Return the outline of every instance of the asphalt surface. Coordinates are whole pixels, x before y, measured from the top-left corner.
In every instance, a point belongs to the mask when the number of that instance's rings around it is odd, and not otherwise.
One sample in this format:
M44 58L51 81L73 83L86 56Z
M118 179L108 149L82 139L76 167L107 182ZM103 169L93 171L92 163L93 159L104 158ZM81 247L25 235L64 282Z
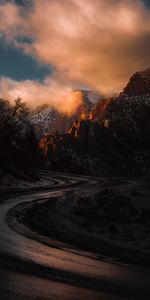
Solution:
M0 195L0 299L16 300L33 299L39 300L50 299L70 300L111 299L117 300L126 299L136 299L143 300L150 299L150 274L149 269L134 266L130 264L120 264L112 262L106 258L100 259L97 254L72 247L54 239L50 239L51 246L47 246L40 237L40 243L38 238L38 234L27 227L19 226L15 219L15 217L11 226L8 220L8 215L11 210L18 205L22 204L31 203L35 201L42 202L48 199L61 196L68 191L78 190L82 193L87 189L93 189L104 180L81 176L57 174L50 172L42 172L42 176L49 177L53 179L54 184L49 187L30 189L25 191L3 192Z

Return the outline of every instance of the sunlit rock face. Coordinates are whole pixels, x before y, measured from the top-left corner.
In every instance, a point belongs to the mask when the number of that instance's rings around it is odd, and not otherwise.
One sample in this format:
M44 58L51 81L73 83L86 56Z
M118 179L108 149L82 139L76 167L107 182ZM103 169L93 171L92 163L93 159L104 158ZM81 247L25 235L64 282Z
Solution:
M79 104L75 111L73 112L72 117L74 119L79 119L80 117L84 119L86 119L90 113L94 105L93 100L96 101L100 96L96 94L95 92L95 95L91 91L81 90L76 90L72 92L72 96ZM94 95L95 97L94 99ZM96 96L97 95L97 98Z
M80 110L79 117L71 125L67 133L53 136L48 136L44 139L41 142L42 151L46 151L48 160L50 163L55 161L56 165L60 168L65 168L71 171L83 172L87 174L123 176L149 174L150 170L150 144L149 140L150 130L150 123L149 119L150 111L150 94L145 92L143 94L133 95L125 93L121 93L120 96L106 99L99 100L95 106L90 111L85 109ZM146 75L150 72L146 71Z
M85 119L89 118L94 105L94 102L101 97L99 95L93 92L89 91L79 90L74 90L70 96L70 97L72 104L75 100L78 104L76 107L69 115L61 112L56 109L50 107L46 107L44 106L34 112L31 117L31 121L36 131L38 138L40 138L44 135L50 134L54 134L58 131L60 133L65 133L75 120L80 119Z
M94 121L97 121L102 118L102 117L104 113L107 109L108 106L111 102L113 98L109 98L107 99L103 99L99 100L95 106L94 107L92 111L92 118L90 118Z
M128 95L138 95L149 94L150 92L150 68L149 68L144 71L140 72L136 72L130 79L129 82L125 88L124 87L123 93L127 94Z

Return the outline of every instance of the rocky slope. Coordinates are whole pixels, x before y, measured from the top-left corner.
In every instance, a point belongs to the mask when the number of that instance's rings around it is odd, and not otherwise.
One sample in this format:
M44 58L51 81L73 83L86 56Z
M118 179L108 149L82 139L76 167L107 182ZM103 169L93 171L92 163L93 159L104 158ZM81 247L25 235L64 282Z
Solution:
M130 79L126 87L124 88L123 93L127 94L128 95L141 95L150 93L150 68L147 69L141 72L136 72Z
M44 135L49 134L55 134L58 130L60 133L64 133L68 131L68 129L74 121L82 116L82 118L86 119L90 113L92 109L94 104L100 97L97 93L89 91L80 90L76 90L74 91L73 91L71 96L74 97L78 98L79 105L76 109L73 114L69 115L62 113L56 109L46 106L44 106L38 109L33 113L31 117L31 121L36 131L38 138L40 138Z
M53 136L51 135L45 136L40 142L40 147L46 157L49 165L75 172L79 172L97 175L116 176L132 175L132 176L148 174L150 171L150 143L149 139L150 133L150 122L149 118L150 112L150 93L147 92L150 87L148 83L150 72L147 70L137 75L147 84L138 90L139 85L135 86L135 78L137 73L131 77L129 83L122 93L118 97L101 100L96 104L89 114L85 115L74 122L67 133L60 135L58 134ZM134 86L136 89L129 89L129 86ZM128 91L132 91L135 95Z

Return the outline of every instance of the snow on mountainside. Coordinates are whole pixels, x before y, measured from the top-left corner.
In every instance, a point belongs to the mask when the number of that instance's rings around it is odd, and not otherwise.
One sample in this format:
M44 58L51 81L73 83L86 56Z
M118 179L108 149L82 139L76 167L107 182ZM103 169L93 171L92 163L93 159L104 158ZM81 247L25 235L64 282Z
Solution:
M38 137L42 137L41 136L51 132L55 133L54 132L56 127L56 125L54 129L54 125L55 125L57 119L59 119L59 112L49 107L50 108L46 108L39 112L32 115L31 118L31 122L33 125L35 129L36 133Z
M36 131L37 136L40 138L44 135L52 133L55 134L58 130L60 133L67 132L68 129L75 120L81 117L86 118L89 114L92 109L94 104L93 103L97 101L100 97L101 96L96 93L91 91L78 90L74 90L76 91L73 91L71 96L73 97L77 97L80 103L73 114L69 116L66 114L62 113L55 109L50 107L45 107L39 111L32 114L31 118L31 122L33 125Z
M104 99L97 93L92 91L82 90L76 90L72 92L71 97L75 100L73 101L78 101L79 105L71 116L69 116L66 114L62 113L55 109L50 107L43 108L40 112L35 112L31 118L31 122L34 126L38 137L40 138L44 135L49 134L53 134L58 131L61 133L65 133L75 120L80 119L90 119L96 122L107 112L107 115L111 107L112 107L111 102L116 106L117 111L113 111L111 118L115 115L119 114L119 110L122 109L126 112L127 116L125 117L131 120L134 109L137 113L137 109L144 103L146 104L147 101L149 101L150 87L150 68L144 71L140 72L136 72L130 79L128 83L119 97L110 98ZM132 114L131 111L131 105L133 106L132 109ZM117 106L118 100L119 104Z
M143 85L142 94L140 92L137 96L138 88L138 84L137 87L134 91L135 95L123 92L117 97L99 100L96 105L92 108L91 112L82 118L78 118L72 125L67 134L45 137L41 140L40 145L42 151L50 160L50 164L57 161L58 168L62 167L62 160L65 168L68 168L68 162L72 172L77 171L90 174L105 175L122 175L141 175L150 173L150 143L149 139L150 133L150 93L148 93L148 85ZM150 73L146 71L141 73L140 77L146 79L147 84ZM130 85L135 87L135 76L132 76L130 80ZM59 161L61 161L61 166L60 166Z
M124 144L130 144L128 145L134 144L135 147L141 145L142 147L146 146L146 147L150 145L148 137L150 133L150 123L149 119L150 111L150 94L145 95L133 96L123 95L112 100L112 101L102 116L105 123L107 119L107 125L111 128L113 133L117 136L118 140L120 139L124 140Z
M110 107L114 106L116 102L116 110L112 111L113 115L117 116L120 112L120 108L122 107L127 116L125 116L131 119L131 105L134 112L135 109L135 113L140 108L142 112L142 105L147 105L149 104L150 92L150 68L147 69L143 71L134 73L129 80L129 81L126 86L123 90L119 97L115 97L102 99L96 103L93 110L92 111L92 118L95 122L96 121L102 118L102 116L110 110ZM118 107L117 105L118 102Z

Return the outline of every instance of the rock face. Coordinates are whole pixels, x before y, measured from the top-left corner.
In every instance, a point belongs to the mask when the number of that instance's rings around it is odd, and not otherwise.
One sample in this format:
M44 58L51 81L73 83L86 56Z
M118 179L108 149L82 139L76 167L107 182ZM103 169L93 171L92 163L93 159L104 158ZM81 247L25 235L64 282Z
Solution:
M31 123L33 124L36 134L39 140L43 135L50 134L55 134L57 131L64 132L67 127L67 116L63 114L60 114L59 111L56 110L52 108L48 107L39 112L32 115L31 118Z
M133 75L130 79L129 82L125 88L124 87L123 93L127 94L128 95L141 95L150 93L150 68L142 72L138 72Z
M110 98L106 99L103 99L99 100L95 106L94 107L92 111L92 115L91 119L94 121L98 121L102 116L107 109L107 107L111 102L113 99L114 98Z
M140 91L138 95L131 95L130 93L124 92L117 97L101 100L93 107L90 113L84 114L84 118L81 117L71 125L67 133L55 136L47 136L42 139L40 143L40 147L47 158L51 167L54 162L55 167L64 168L70 171L103 176L133 176L149 174L150 172L150 142L149 138L150 134L150 93L144 91L141 95L142 88ZM147 91L150 86L147 78ZM145 70L144 74L149 74L149 72ZM143 74L141 78L145 78Z
M79 103L79 104L73 114L69 115L62 113L55 109L48 107L44 107L32 114L31 118L31 122L33 125L35 129L37 135L39 139L44 135L49 134L55 134L57 131L61 133L64 133L68 131L68 129L75 120L80 118L85 119L88 117L94 105L93 102L100 98L100 96L94 92L81 90L76 90L74 91L73 91L71 96L75 98Z

